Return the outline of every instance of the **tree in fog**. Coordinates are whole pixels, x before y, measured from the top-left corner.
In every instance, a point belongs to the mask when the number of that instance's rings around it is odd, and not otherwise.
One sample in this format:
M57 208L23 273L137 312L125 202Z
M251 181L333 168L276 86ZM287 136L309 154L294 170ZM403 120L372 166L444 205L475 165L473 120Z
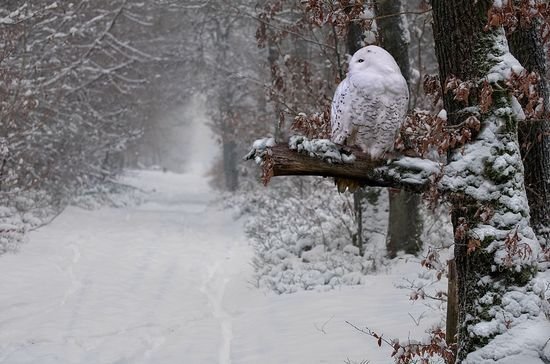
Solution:
M140 136L140 127L133 122L140 110L135 104L135 94L148 80L140 70L144 64L156 61L155 57L139 49L130 39L130 34L139 33L138 29L148 26L140 2L128 0L71 3L63 2L36 1L22 5L16 1L9 1L0 7L0 31L2 35L0 63L0 136L3 149L2 157L1 204L22 212L34 210L40 215L42 210L60 210L78 193L94 184L109 181L121 168L120 155L129 142Z
M14 105L22 98L27 98L34 106L25 117L3 117L4 136L11 147L6 164L6 169L17 170L17 179L13 181L14 186L21 188L45 186L60 197L79 186L86 185L87 181L104 178L110 173L109 157L122 149L127 141L135 136L133 126L128 121L132 111L129 107L133 90L145 81L137 70L140 63L153 58L140 51L124 40L124 34L118 34L117 27L132 19L128 16L134 6L127 1L91 5L86 3L78 5L67 4L48 7L46 3L34 2L32 6L20 7L21 21L13 25L2 25L6 28L14 27L14 45L9 56L3 59L2 69L17 73L17 78L12 80L7 93L12 97L10 102Z

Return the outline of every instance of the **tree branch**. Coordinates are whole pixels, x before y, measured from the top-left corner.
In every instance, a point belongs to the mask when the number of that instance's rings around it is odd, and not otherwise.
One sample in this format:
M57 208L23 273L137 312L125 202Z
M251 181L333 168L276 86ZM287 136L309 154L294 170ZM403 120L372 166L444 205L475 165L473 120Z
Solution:
M437 162L415 157L398 156L394 159L387 159L373 160L356 148L341 147L325 139L315 139L309 140L304 137L290 137L289 144L277 144L271 139L257 140L245 159L253 159L264 168L264 174L271 176L280 176L305 175L329 177L357 180L363 186L393 187L419 193L427 190L436 179L441 170L441 165Z

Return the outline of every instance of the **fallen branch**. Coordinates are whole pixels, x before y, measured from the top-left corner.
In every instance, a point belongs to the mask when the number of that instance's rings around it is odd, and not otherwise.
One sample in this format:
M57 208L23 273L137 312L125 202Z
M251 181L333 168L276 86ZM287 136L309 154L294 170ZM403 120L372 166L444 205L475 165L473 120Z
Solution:
M325 139L315 139L311 140L300 136L291 137L288 144L277 144L271 139L264 139L256 141L245 159L253 159L264 168L264 180L277 176L307 175L351 179L356 180L363 186L393 187L419 193L427 190L436 179L441 170L441 164L430 160L413 157L399 156L394 159L373 160L357 149L339 146Z

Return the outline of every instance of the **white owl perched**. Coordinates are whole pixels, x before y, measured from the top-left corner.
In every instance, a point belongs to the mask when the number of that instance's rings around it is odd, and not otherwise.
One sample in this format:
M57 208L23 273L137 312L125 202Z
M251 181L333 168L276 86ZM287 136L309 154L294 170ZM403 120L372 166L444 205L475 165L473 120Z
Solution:
M373 158L378 158L393 150L396 134L405 118L408 107L409 92L407 84L394 58L385 50L380 47L371 45L360 49L353 56L350 61L348 75L337 87L332 103L331 118L331 140L337 144L358 147ZM344 192L347 186L352 192L359 186L353 181L337 179L336 183L340 192Z

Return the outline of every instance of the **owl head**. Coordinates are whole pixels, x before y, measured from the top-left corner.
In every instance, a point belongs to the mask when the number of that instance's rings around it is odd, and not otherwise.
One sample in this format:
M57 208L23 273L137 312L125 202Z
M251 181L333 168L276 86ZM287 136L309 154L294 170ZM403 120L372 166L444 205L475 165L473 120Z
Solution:
M369 45L358 50L352 57L349 64L349 72L352 73L360 72L375 69L382 71L386 70L393 72L401 72L395 60L388 51L382 48L374 45Z

